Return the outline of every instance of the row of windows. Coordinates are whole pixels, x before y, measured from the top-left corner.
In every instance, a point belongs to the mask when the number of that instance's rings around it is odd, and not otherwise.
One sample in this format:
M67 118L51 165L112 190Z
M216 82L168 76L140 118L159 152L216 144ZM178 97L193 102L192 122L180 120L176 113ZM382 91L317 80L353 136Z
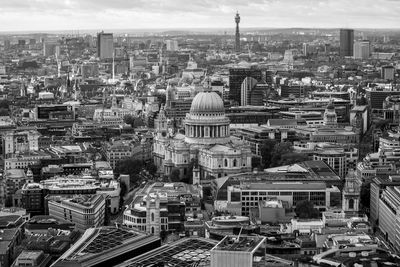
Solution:
M140 224L144 224L146 223L146 219L144 218L136 218L128 216L125 216L125 220L130 222Z
M296 195L296 196L300 194L300 195L305 194L303 195L307 195L310 193L315 193L319 194L321 193L325 196L325 192L307 192L295 191L296 192L288 191L260 191L243 191L242 194L242 196L250 196L248 195L255 196L271 195L274 196L287 196Z

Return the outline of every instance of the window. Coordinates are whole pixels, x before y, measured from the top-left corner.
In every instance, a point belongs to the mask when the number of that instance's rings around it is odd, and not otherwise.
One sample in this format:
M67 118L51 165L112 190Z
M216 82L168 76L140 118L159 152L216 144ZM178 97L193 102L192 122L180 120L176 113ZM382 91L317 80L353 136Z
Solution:
M349 202L349 209L354 209L354 199L350 199Z
M233 167L236 167L237 165L237 160L235 158L233 161Z
M154 213L151 213L151 221L154 222Z
M226 158L224 161L224 166L227 167L228 166L228 162Z

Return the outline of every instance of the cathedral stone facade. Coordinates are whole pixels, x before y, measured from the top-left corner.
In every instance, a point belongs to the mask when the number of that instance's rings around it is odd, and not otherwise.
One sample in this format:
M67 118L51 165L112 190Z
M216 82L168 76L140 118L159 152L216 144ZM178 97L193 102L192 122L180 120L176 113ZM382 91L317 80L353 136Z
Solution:
M169 175L173 169L179 169L181 178L188 175L190 165L194 163L197 169L200 173L200 182L203 183L212 179L226 176L232 174L251 171L251 160L252 156L249 144L237 138L230 135L230 121L225 115L225 111L223 101L217 93L213 92L199 92L193 100L190 111L186 116L184 123L185 134L178 133L174 133L169 122L165 116L165 112L162 108L157 119L155 121L156 134L153 151L154 155L154 161L160 173L165 175Z

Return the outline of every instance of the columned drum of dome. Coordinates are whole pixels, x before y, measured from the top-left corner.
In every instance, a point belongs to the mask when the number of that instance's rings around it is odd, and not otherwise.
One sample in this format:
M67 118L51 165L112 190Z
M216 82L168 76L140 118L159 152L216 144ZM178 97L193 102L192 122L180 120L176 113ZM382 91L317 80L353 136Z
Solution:
M230 123L229 119L225 116L225 111L223 102L220 96L214 92L202 92L197 94L193 100L189 114L187 114L185 121L185 142L193 144L223 144L229 142L230 131L229 125Z

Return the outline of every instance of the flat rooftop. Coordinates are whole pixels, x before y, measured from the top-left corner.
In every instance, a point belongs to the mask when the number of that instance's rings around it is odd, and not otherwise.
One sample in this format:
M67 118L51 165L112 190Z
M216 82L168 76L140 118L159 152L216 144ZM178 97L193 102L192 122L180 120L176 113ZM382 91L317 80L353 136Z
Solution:
M185 238L163 246L131 259L120 264L116 267L163 266L185 267L190 266L210 266L210 250L217 245L217 241L201 238Z
M142 189L137 192L136 196L133 200L131 204L132 205L142 202L143 198L148 195L153 195L154 197L157 193L161 198L174 199L179 199L180 196L189 194L194 197L199 196L199 189L195 186L180 182L175 183L171 183L157 182L153 183L149 182Z
M219 250L220 251L235 251L250 252L254 250L262 244L266 239L265 237L251 236L239 236L241 237L233 236L227 236L219 242L212 250L215 251Z
M256 183L254 184L269 183L280 183L297 182L301 184L314 183L326 183L326 186L337 185L341 184L341 179L328 164L322 161L305 161L296 164L267 169L263 171L242 173L215 179L214 184L215 182L218 189L217 194L217 200L226 200L227 196L226 191L228 186L239 186L243 183L249 184Z
M24 251L26 250L22 251L20 255L18 257L19 260L29 260L36 259L42 255L43 253L43 251Z
M365 247L360 247L356 248L353 248L337 250L329 250L325 252L326 256L324 257L318 258L318 255L313 258L317 260L318 263L325 263L338 266L400 266L400 260L398 256L395 256L387 251L377 248L377 249Z

